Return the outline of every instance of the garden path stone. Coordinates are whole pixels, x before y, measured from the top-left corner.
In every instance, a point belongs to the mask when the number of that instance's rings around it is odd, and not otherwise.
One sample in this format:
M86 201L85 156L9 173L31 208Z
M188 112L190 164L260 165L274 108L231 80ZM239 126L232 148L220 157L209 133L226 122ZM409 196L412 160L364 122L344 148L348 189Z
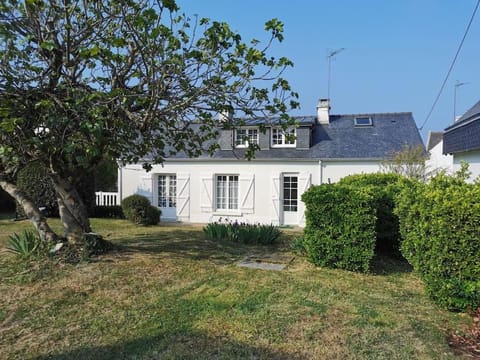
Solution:
M293 256L281 255L274 254L270 255L262 255L264 256L253 255L246 258L236 265L240 267L245 267L265 270L269 270L282 271L294 258Z

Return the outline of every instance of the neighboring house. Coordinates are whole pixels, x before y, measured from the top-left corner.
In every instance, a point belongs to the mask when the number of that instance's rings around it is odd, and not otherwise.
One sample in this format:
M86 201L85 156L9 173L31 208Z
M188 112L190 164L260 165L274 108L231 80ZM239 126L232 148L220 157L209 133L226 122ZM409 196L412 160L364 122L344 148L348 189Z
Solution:
M446 128L443 137L444 141L443 148L443 153L453 155L453 168L456 172L460 167L462 161L463 161L469 164L469 170L471 171L472 175L470 179L471 181L480 175L480 100L452 125Z
M275 123L269 122L265 134L258 128L261 119L249 121L246 126L232 130L221 130L218 141L220 148L213 156L202 156L198 158L190 158L180 155L166 159L163 165L154 165L150 172L145 172L141 164L127 164L120 169L119 186L121 198L137 193L145 196L162 210L162 220L173 220L203 223L225 218L235 221L270 223L284 225L305 225L305 207L300 197L312 184L333 183L350 174L379 172L381 161L396 151L402 150L406 146L424 146L411 113L394 113L347 115L330 115L329 100L320 100L317 109L317 116L296 117L298 127L290 129L289 133L295 135L295 139L287 136ZM248 161L244 159L246 140L256 142L260 148L255 154L255 159Z
M443 131L433 132L435 131L429 131L427 139L426 149L430 158L426 162L426 169L428 173L433 174L437 173L442 170L448 173L453 173L453 156L448 154L443 154Z

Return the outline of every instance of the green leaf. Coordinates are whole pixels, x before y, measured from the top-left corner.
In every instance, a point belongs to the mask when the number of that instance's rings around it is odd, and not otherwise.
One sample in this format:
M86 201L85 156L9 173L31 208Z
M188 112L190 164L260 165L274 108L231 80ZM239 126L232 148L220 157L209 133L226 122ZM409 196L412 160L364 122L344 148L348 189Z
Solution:
M48 41L41 42L40 45L41 48L47 50L51 51L52 50L55 48L55 44L53 40L46 40Z

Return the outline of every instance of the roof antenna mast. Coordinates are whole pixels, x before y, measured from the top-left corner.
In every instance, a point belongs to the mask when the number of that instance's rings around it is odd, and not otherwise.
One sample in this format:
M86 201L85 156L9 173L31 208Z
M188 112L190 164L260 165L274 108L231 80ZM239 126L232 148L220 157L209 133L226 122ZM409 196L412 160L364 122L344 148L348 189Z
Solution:
M332 59L334 59L336 55L340 53L342 51L346 49L344 48L338 48L340 49L333 50L329 50L328 53L327 57L328 61L328 83L327 94L327 98L330 99L331 78L331 65Z

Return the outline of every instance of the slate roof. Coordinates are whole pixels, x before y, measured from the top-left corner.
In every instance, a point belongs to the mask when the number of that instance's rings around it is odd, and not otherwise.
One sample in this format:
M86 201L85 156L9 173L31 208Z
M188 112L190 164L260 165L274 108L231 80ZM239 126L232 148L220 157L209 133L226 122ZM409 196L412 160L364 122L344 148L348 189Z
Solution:
M442 141L443 137L443 131L439 131L435 132L436 131L430 131L428 135L427 143L426 146L426 150L429 151L438 144Z
M471 108L457 121L452 125L446 128L444 135L443 154L450 154L467 151L480 150L480 101L479 101Z
M267 119L259 117L255 118L253 118L245 120L245 125L248 126L257 126L261 124L275 125L279 124L279 118L273 118ZM301 126L304 125L310 125L314 123L317 117L313 116L294 116L295 121Z
M409 111L401 113L384 113L337 115L330 115L330 124L325 125L316 123L316 116L301 117L305 124L312 126L312 146L308 149L282 148L272 148L265 150L260 150L255 153L255 159L259 160L263 159L280 160L284 159L309 160L345 160L349 159L354 160L370 159L375 160L383 159L402 149L407 145L412 147L424 145L412 115ZM245 150L239 148L231 150L217 150L212 159L218 160L237 159L244 159ZM355 126L354 121L355 117L371 117L373 126ZM178 154L170 159L186 159L185 154ZM199 158L212 158L206 154Z

